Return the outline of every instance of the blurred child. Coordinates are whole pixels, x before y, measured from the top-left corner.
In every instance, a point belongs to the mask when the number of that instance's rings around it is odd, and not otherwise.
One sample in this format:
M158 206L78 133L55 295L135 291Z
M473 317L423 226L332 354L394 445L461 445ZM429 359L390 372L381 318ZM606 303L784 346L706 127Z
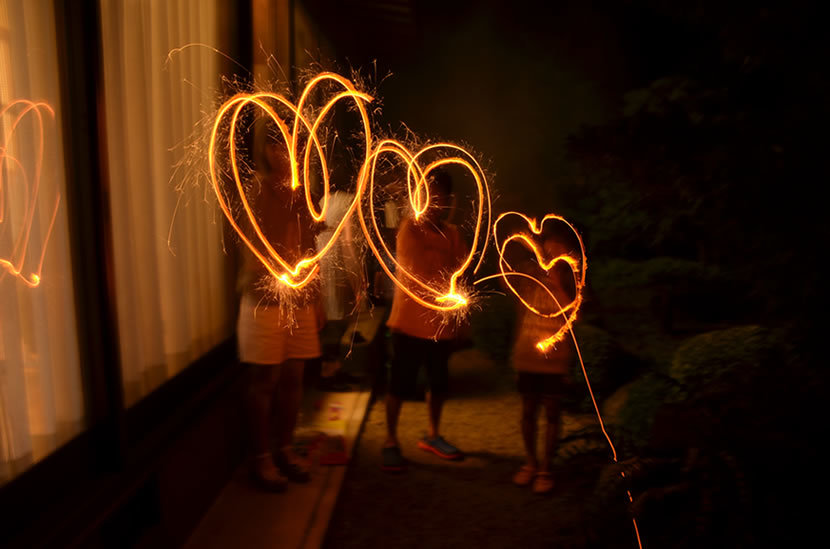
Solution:
M554 484L550 468L559 440L561 400L572 358L572 343L569 335L543 353L536 344L552 335L564 324L566 315L548 318L536 314L520 304L517 327L517 334L512 353L512 362L517 374L517 386L522 398L522 409L520 425L528 462L514 475L513 481L520 486L532 485L533 492L546 493L552 490ZM559 262L545 273L535 262L529 262L522 267L522 272L532 274L552 292L559 304L554 303L545 288L530 280L517 277L511 282L526 300L542 312L548 314L553 313L572 302L575 296L575 286L570 268ZM543 246L545 258L552 258L567 253L561 238L555 235L548 235L544 241ZM545 409L546 425L541 462L537 457L537 419L540 406Z
M383 470L390 472L404 471L407 463L401 454L397 434L397 425L403 398L414 391L420 366L425 366L428 380L429 434L418 442L418 447L446 459L461 459L464 454L440 435L439 428L442 409L448 393L448 363L459 328L453 324L446 324L440 313L420 305L399 288L395 288L388 325L392 332L393 358L391 366L389 388L386 399L387 439L382 450ZM452 181L448 173L436 170L430 184L431 204L420 220L409 218L401 222L396 239L397 261L411 273L427 283L436 282L461 265L467 252L458 228L443 219L451 204Z
M242 246L242 262L239 283L242 294L237 325L238 349L241 362L247 365L251 375L247 396L248 418L252 436L253 456L251 475L260 488L275 492L284 491L288 481L306 482L310 480L309 463L293 451L293 438L303 393L303 373L306 360L321 357L319 330L321 326L318 288L313 284L295 294L289 303L274 293L272 275L246 247ZM276 129L264 127L259 129L256 183L248 198L253 207L262 230L277 252L293 264L301 256L314 254L314 227L304 203L293 199L291 188L291 167L283 144L274 137ZM272 450L272 434L276 434L276 451Z

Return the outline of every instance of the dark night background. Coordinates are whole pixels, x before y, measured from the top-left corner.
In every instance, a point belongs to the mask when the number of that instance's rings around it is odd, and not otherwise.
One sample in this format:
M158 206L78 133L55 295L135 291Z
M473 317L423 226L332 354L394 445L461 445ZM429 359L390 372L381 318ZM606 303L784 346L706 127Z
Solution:
M497 213L515 208L537 216L553 211L572 219L584 236L589 256L588 296L577 332L600 399L616 398L613 433L635 488L647 495L640 502L660 546L744 546L791 542L811 528L804 490L821 474L816 465L816 445L827 376L820 360L822 334L818 320L826 293L819 273L826 234L821 187L828 180L823 141L828 119L826 27L815 6L800 2L747 7L712 1L679 3L654 0L551 4L487 0L479 2L420 1L403 12L359 2L305 2L308 10L334 42L341 66L376 67L379 77L384 120L404 120L415 133L468 143L490 164ZM478 346L505 360L512 330L509 301L494 294L474 320ZM609 523L622 487L607 479L597 487L597 514ZM590 409L580 386L570 399L571 409ZM687 539L671 534L672 528L692 529Z

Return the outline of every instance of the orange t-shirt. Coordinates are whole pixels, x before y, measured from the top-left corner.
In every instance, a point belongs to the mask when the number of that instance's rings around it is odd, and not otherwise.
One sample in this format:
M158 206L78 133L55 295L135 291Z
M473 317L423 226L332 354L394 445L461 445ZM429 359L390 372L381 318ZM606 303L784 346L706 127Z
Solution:
M397 234L396 255L397 261L412 274L427 284L434 284L440 288L446 288L449 274L461 266L468 251L456 226L442 222L437 228L427 222L419 223L409 217L402 222ZM390 316L387 322L392 331L419 338L448 340L456 338L459 327L454 319L447 320L443 313L426 308L414 301L403 290L396 286ZM403 276L399 279L416 295L423 295L423 290L415 283Z
M517 371L553 374L564 374L568 372L573 355L573 344L570 334L543 353L536 347L537 343L556 333L565 324L564 317L547 318L535 314L520 304L520 308L512 357L513 366ZM560 305L564 307L574 299L575 292L572 283L565 285L570 286L569 290L564 289L562 281L571 282L563 274L564 269L554 268L546 273L540 269L525 265L522 271L534 273L555 296ZM528 301L547 314L557 310L546 290L537 284L522 280L514 283Z
M315 238L316 228L308 213L303 200L292 192L288 181L280 181L270 176L264 176L252 189L247 196L261 230L270 244L281 257L290 264L295 264L301 257L313 255L315 251ZM241 266L236 286L244 294L254 296L266 303L276 304L275 295L266 289L271 274L258 258L245 245L240 243L241 257ZM268 252L255 233L248 219L244 216L240 216L239 222L248 237L260 253L268 257ZM312 284L306 290L297 293L297 305L305 305L317 298L316 285ZM282 270L277 261L269 258L269 262L279 271Z

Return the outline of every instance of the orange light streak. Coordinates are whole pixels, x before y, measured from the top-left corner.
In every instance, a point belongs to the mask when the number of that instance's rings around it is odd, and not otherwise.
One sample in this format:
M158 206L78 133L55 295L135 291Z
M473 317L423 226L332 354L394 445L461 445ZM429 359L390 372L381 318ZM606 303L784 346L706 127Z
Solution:
M396 286L421 306L440 312L456 311L469 305L469 298L459 287L459 279L472 265L477 254L479 258L472 272L477 272L481 265L490 235L491 208L489 187L483 171L477 160L468 151L454 144L443 142L427 146L414 153L399 141L386 139L379 142L370 155L362 172L368 192L369 224L363 207L359 211L360 223L370 247L384 271ZM375 186L375 176L379 159L388 154L396 156L406 165L407 179L407 195L416 223L430 206L428 179L430 172L442 166L457 165L466 169L472 176L476 184L477 198L476 220L472 244L462 264L450 274L446 288L440 288L430 284L413 274L399 263L383 238L374 210ZM422 166L420 161L426 154L447 154ZM423 296L415 292L403 280L412 281L423 291ZM394 266L394 271L388 263Z
M537 349L543 353L570 334L574 345L586 385L602 432L611 450L614 463L618 463L617 451L610 436L607 431L591 385L576 337L572 328L582 301L582 293L585 285L587 266L587 260L583 240L572 224L562 217L554 214L548 214L539 222L519 212L507 212L498 216L495 222L493 231L499 257L500 273L477 280L475 284L497 277L501 278L509 289L530 312L545 318L562 318L563 324L554 334L536 343ZM572 302L563 306L544 283L531 275L514 270L505 258L506 246L512 242L523 244L532 251L540 268L547 272L557 264L563 262L570 266L575 283L576 294ZM576 258L568 254L560 254L546 261L534 237L539 237L547 221L564 222L578 239L580 250L580 257ZM555 305L555 312L544 313L526 300L510 281L510 277L520 277L528 279L542 287ZM521 232L512 234L503 240L499 239L498 224L508 217L519 217L530 230L530 234ZM642 542L636 518L631 516L638 548L642 549ZM634 502L630 490L626 489L629 502ZM625 472L621 471L621 477L625 480Z
M300 289L310 282L319 270L319 259L332 247L358 203L362 194L363 178L358 178L358 187L354 200L333 233L329 241L313 255L302 258L292 265L279 254L263 232L246 197L238 159L236 136L240 113L245 106L252 105L262 110L276 125L280 132L286 147L291 168L291 188L305 187L305 197L307 208L315 222L324 222L328 207L330 190L329 173L323 148L317 135L321 123L334 106L345 98L353 101L360 115L364 130L366 153L372 144L369 119L365 104L374 100L371 96L357 90L349 80L337 74L327 72L319 74L309 81L296 105L282 95L268 92L246 93L237 94L222 105L217 113L210 136L208 153L211 181L221 209L241 239L275 279L289 288ZM217 171L216 150L220 140L219 132L230 112L230 120L227 141L230 153L230 172L235 182L243 208L260 244L265 248L266 253L262 253L235 220L219 180ZM345 89L327 101L320 109L312 124L303 113L310 94L318 84L328 81L335 82ZM312 143L320 162L323 179L323 197L320 209L316 211L310 191L310 170ZM293 127L289 129L288 124L275 112L274 103L288 109L293 114ZM298 163L301 126L308 134L304 149L302 171Z
M614 463L618 461L615 447L605 428L572 327L581 304L587 266L584 244L576 229L560 215L548 214L539 222L519 212L502 213L491 225L491 196L484 172L475 157L460 146L445 142L429 145L413 153L402 141L383 139L374 144L366 104L374 101L371 96L356 89L352 82L334 73L325 72L317 75L307 83L296 105L282 95L269 92L239 93L224 103L216 115L210 135L208 154L211 182L221 209L240 238L275 279L287 288L300 289L310 282L318 272L320 258L330 250L356 208L361 226L369 246L386 274L398 288L423 307L441 312L457 311L469 306L469 296L459 288L459 280L480 256L471 273L476 273L481 266L492 231L497 243L500 273L477 280L474 284L499 276L527 309L545 318L562 318L563 324L558 331L535 344L542 353L571 333L587 387L602 431L612 451ZM279 254L263 232L246 197L235 144L240 114L246 106L252 105L263 111L276 125L286 146L291 169L291 190L303 186L307 209L316 223L324 221L328 209L330 182L324 151L317 134L321 123L338 102L344 99L353 101L360 115L365 143L364 158L359 170L355 197L327 243L314 254L303 258L292 265ZM478 198L473 242L462 264L450 274L446 287L438 287L413 274L400 264L383 238L374 209L376 180L379 159L390 154L406 166L407 198L416 223L430 208L429 173L442 166L457 165L467 170L475 181ZM506 246L513 242L523 244L532 251L540 267L546 272L562 261L570 267L576 287L576 297L564 307L545 284L530 275L514 270L504 257ZM219 178L217 160L220 133L228 116L229 122L227 137L230 154L230 170L245 213L266 253L261 253L235 220ZM563 222L574 232L580 245L580 257L562 254L547 261L535 241L548 221ZM556 306L554 312L544 313L525 299L510 281L510 277L524 277L543 287ZM320 107L312 123L304 114L306 103L315 86L326 81L336 82L344 89ZM323 195L319 211L312 201L309 179L312 145L320 163L323 180ZM497 225L509 216L518 216L526 223L531 233L516 233L500 241ZM274 103L293 113L292 127L277 114ZM636 519L632 518L638 546L643 549ZM301 152L301 128L308 134ZM423 294L415 293L405 281L412 282ZM369 192L365 207L360 207L364 192ZM437 159L427 162L422 158L435 154ZM301 154L303 159L301 169L298 158Z
M9 255L5 257L0 256L0 281L9 274L17 278L30 287L37 287L41 281L42 268L49 240L55 224L61 196L57 196L46 234L35 268L25 269L25 264L30 242L32 225L34 221L41 180L44 149L44 114L54 118L54 111L50 105L44 102L36 102L28 100L16 100L0 109L0 120L14 109L20 109L14 117L12 122L6 130L0 143L0 237L9 229L5 216L7 200L6 195L10 186L5 181L5 165L19 171L21 189L24 197L22 223ZM26 171L19 159L11 155L9 151L13 135L22 121L27 115L35 117L37 132L37 141L33 176L30 180Z
M507 212L499 215L494 224L494 236L498 247L500 273L505 283L527 309L537 315L547 318L562 317L563 325L552 335L538 342L536 347L544 353L557 342L562 341L576 319L582 300L582 291L584 287L587 267L587 261L583 241L573 226L563 217L553 214L548 214L539 222L519 212ZM516 272L505 259L505 250L511 242L522 243L533 252L539 266L547 273L559 262L566 263L571 269L577 294L572 302L563 307L544 283L528 275L523 275L543 288L552 299L556 307L554 313L543 313L537 307L526 300L510 281L510 276L516 276ZM566 224L577 238L580 246L580 257L576 258L568 254L561 254L547 261L543 260L543 254L534 238L541 235L545 223L551 221ZM511 235L504 240L500 240L498 231L499 223L512 217L517 217L527 225L530 230L530 234L520 232Z
M335 73L323 72L312 78L305 86L296 105L282 95L270 92L240 93L226 101L216 113L209 140L208 157L212 185L222 211L243 242L279 283L289 288L300 289L310 282L318 271L320 258L330 250L351 216L358 208L360 224L370 248L379 260L383 269L398 287L423 306L438 311L454 311L467 306L469 299L459 288L459 278L471 267L478 254L473 273L481 266L490 236L490 194L484 173L476 159L464 149L451 143L439 143L427 146L413 153L401 142L386 138L373 145L372 132L366 105L374 100L372 96L356 89L351 81ZM291 170L291 190L304 187L306 206L314 222L325 222L330 196L330 175L323 147L318 137L320 126L333 108L342 100L352 101L360 116L364 141L364 155L359 171L354 199L327 243L316 252L292 264L280 255L265 235L246 196L236 147L237 129L243 109L247 106L258 108L277 126L286 147ZM397 155L407 166L407 193L416 221L427 211L431 200L427 180L430 171L445 165L460 165L472 174L478 195L478 207L472 246L460 267L450 274L445 288L437 288L418 278L399 264L383 238L372 208L378 159L387 154ZM243 210L255 234L251 237L247 236L234 216L226 194L220 183L220 167L217 161L217 149L224 143L228 144L230 164L227 171L233 178ZM332 82L344 88L320 107L311 121L305 114L310 95L322 82ZM312 153L316 154L322 175L323 195L318 210L311 195L310 177ZM391 262L401 278L415 282L426 295L419 296L398 277L386 262ZM370 207L369 222L363 208L358 207L368 186ZM294 119L290 121L282 120L274 106L286 108ZM422 166L423 155L444 155ZM227 135L221 134L227 126ZM263 253L255 243L262 245Z

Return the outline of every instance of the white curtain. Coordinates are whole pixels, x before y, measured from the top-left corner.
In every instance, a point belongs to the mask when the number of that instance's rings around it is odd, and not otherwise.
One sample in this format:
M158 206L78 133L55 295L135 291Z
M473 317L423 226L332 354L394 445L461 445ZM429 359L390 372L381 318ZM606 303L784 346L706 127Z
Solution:
M204 44L222 50L218 2L201 0L149 1L101 1L110 194L113 230L120 351L126 403L131 405L232 334L232 284L222 240L223 220L199 175L206 151L188 151L185 146L199 131L201 121L216 105L221 57L207 47L191 46L169 56L170 51L191 44ZM178 194L175 187L184 184L184 194Z
M0 120L0 232L0 483L17 474L77 434L84 424L84 404L78 352L67 221L57 56L52 0L0 0L0 111L5 111ZM43 116L43 157L40 171L38 165L40 138L35 111L30 111L15 125L17 118L29 105L19 100L40 102L47 105L37 108Z

